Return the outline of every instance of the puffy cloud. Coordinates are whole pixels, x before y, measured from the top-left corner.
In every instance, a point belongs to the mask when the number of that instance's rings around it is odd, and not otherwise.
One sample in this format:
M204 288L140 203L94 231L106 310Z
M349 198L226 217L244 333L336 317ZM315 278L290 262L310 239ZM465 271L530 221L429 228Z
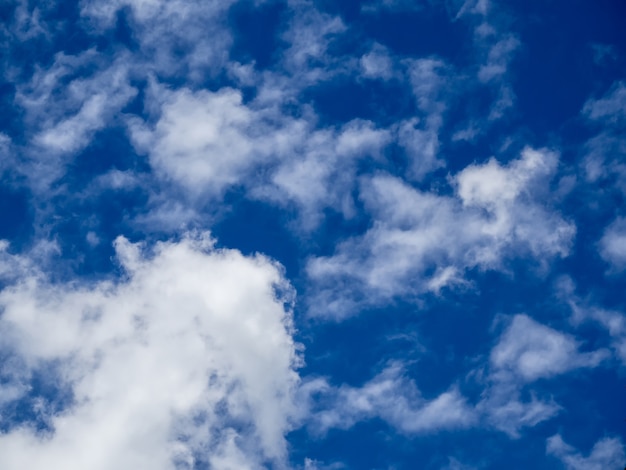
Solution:
M429 400L422 397L414 382L406 377L401 365L395 362L361 387L352 387L344 385L338 388L320 387L322 392L327 395L322 401L331 404L324 410L312 413L311 420L315 431L322 432L332 428L348 429L360 421L375 418L380 418L396 428L401 432L411 434L436 432L441 430L466 428L474 424L477 417L473 408L455 387Z
M533 393L529 401L521 401L521 392L524 385L542 378L550 378L578 368L595 367L608 356L606 349L585 353L578 352L580 344L572 336L562 333L537 322L526 315L521 314L514 316L490 354L489 374L487 379L490 384L477 408L485 414L490 424L514 437L518 437L520 428L535 425L556 415L561 407L552 400L540 400Z
M602 470L612 468L621 468L624 464L626 457L623 444L619 438L615 438L605 437L596 442L589 455L585 457L574 448L563 441L562 436L558 434L547 439L546 454L556 456L563 464L567 470Z
M37 69L29 82L21 83L17 88L16 101L25 111L26 133L30 140L22 153L22 157L15 171L23 173L37 192L49 189L50 184L65 174L65 166L72 157L89 145L97 131L113 123L116 115L136 94L137 90L130 85L129 56L121 53L108 63L98 56L95 50L89 50L74 56L58 53L49 69Z
M123 279L86 285L75 282L55 284L31 267L0 293L2 342L4 352L11 355L27 374L14 382L28 385L28 374L45 374L56 389L68 391L70 398L60 410L53 409L47 394L38 398L40 405L34 412L49 430L40 432L32 422L2 423L10 428L0 436L0 451L5 469L75 469L146 468L157 469L194 468L194 462L208 462L215 469L260 468L266 461L283 462L286 456L285 434L297 412L293 397L298 384L296 347L291 336L291 289L278 266L262 256L245 257L235 250L215 250L206 235L194 235L177 242L161 242L150 250L118 237L115 245L117 256L126 274ZM29 393L18 388L13 393Z
M151 165L161 179L175 182L182 192L197 200L221 196L223 192L234 186L245 187L250 197L262 199L283 206L294 205L300 209L302 226L306 229L314 227L318 222L322 207L332 207L348 216L353 214L351 192L355 183L356 160L366 157L377 157L393 137L390 131L375 128L370 121L354 120L337 129L315 129L310 120L293 118L281 113L271 106L256 102L243 104L240 91L224 88L216 92L201 91L194 93L185 89L172 93L164 99L160 117L153 127L137 119L128 121L136 148L148 153Z
M361 304L375 304L396 295L417 295L429 291L438 291L444 286L462 282L463 271L468 268L499 269L503 260L512 256L530 256L541 262L554 256L566 256L575 232L574 226L552 211L539 200L556 168L557 156L550 152L525 149L520 158L504 166L493 159L483 165L471 165L457 174L453 181L457 193L453 196L444 196L416 190L394 177L382 175L364 179L361 188L361 198L373 217L372 226L364 235L349 239L338 245L334 256L311 258L308 264L308 274L315 282L318 295L311 304L313 314L341 317L350 314ZM346 294L346 285L350 285L354 295Z
M197 194L219 194L225 187L240 182L242 174L256 164L260 164L281 151L281 147L289 146L290 132L267 134L268 124L261 114L243 105L240 91L228 88L216 92L201 91L194 93L185 89L175 92L165 100L159 120L152 130L137 121L131 121L131 129L134 142L138 149L147 151L153 168L164 178L173 180L185 187L187 191ZM302 132L296 128L296 135Z

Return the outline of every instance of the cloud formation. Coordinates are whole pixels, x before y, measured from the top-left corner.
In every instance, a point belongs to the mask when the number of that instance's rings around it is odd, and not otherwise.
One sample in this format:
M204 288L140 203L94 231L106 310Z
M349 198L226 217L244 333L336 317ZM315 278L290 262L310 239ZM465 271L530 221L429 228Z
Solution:
M29 374L42 374L70 395L66 404L59 410L52 410L46 396L40 397L40 406L33 411L45 425L45 430L38 430L34 422L2 423L10 428L0 436L0 451L5 469L74 468L78 469L145 468L161 469L192 468L202 461L217 469L238 468L260 468L265 461L284 462L286 455L285 435L298 411L293 400L298 381L296 346L291 336L290 289L278 266L262 256L247 258L234 250L215 250L207 234L197 234L175 242L162 242L151 248L117 238L116 254L127 279L90 285L50 283L44 274L33 269L1 292L3 344L27 372L21 383L28 387Z

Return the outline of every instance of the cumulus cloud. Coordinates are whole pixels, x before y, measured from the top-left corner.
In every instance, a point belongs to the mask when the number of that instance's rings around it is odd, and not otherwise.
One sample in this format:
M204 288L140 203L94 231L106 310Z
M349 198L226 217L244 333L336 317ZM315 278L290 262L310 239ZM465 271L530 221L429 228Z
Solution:
M377 303L397 295L417 295L463 281L463 271L468 268L499 269L506 258L529 255L541 262L550 257L567 255L575 230L574 226L544 205L537 197L544 192L557 164L557 155L551 152L525 149L520 158L504 166L493 159L482 165L470 165L455 176L453 182L456 192L452 197L419 191L394 177L382 175L364 179L361 188L361 197L366 207L373 216L372 226L365 234L340 243L333 256L312 258L308 265L308 274L316 283L318 295L312 305L313 314L340 317L348 315L359 305ZM348 284L354 294L346 294Z
M283 462L286 456L285 433L291 428L291 420L297 413L293 398L298 383L296 346L291 336L291 291L278 266L262 256L245 257L235 250L215 250L206 235L199 234L174 242L162 242L150 249L118 237L114 246L126 278L86 285L74 281L66 284L51 283L44 274L32 268L0 293L2 346L28 374L48 374L49 382L70 395L67 403L60 410L52 409L46 395L39 397L39 409L34 411L46 424L44 432L30 421L2 423L9 429L0 436L0 451L5 469L77 469L146 468L157 469L194 468L194 463L205 463L216 469L261 468L265 461ZM30 392L18 388L13 394ZM19 379L28 386L28 376Z
M547 439L546 453L559 459L567 470L603 470L611 468L621 468L624 464L626 457L623 444L619 438L605 437L596 442L588 456L585 457L573 447L564 442L561 435L557 434Z
M137 149L148 151L151 164L159 175L183 185L187 191L197 194L218 194L226 187L240 181L243 173L255 165L259 165L274 155L279 156L281 148L290 147L291 136L300 134L303 130L298 128L298 123L294 122L292 132L272 133L268 136L267 129L269 125L263 115L243 105L240 91L228 88L216 92L200 91L196 93L183 89L172 94L163 105L161 116L152 130L139 121L131 121L131 132Z
M137 119L130 119L129 124L134 143L137 149L148 154L151 166L162 180L173 182L193 200L220 196L231 187L245 187L250 197L265 200L282 206L295 205L301 212L302 227L307 229L316 226L323 208L330 207L350 217L353 211L351 194L358 158L377 158L393 137L389 130L375 128L371 122L359 120L350 121L340 128L316 129L310 119L297 119L281 113L271 106L256 102L243 104L240 92L231 88L224 88L216 92L180 90L169 95L164 100L158 120L153 126Z

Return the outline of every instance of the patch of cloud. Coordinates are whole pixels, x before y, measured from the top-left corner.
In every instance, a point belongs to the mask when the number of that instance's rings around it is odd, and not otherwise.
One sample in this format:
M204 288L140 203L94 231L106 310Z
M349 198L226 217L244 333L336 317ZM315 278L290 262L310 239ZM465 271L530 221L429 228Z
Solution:
M182 90L173 92L165 99L157 122L153 125L137 119L128 120L134 145L141 152L147 153L151 166L162 180L172 182L194 202L218 197L232 187L245 188L250 197L269 201L283 207L292 205L300 209L300 220L305 230L316 226L325 207L331 207L349 217L354 213L351 193L355 183L356 162L363 158L379 158L383 149L392 140L392 132L375 128L371 122L359 120L350 121L340 128L315 129L313 117L296 118L283 114L273 106L266 106L260 102L243 103L241 92L230 88L224 88L215 92Z
M361 56L360 61L361 73L364 78L372 79L389 80L395 76L394 63L389 54L389 51L383 46L377 43L375 43L369 52Z
M200 91L195 93L185 89L173 92L165 102L160 118L152 130L140 121L130 121L131 133L136 149L148 152L151 165L160 176L183 185L192 194L219 194L226 187L240 181L240 174L249 169L255 164L261 164L273 155L280 156L281 151L292 146L288 141L302 132L296 121L292 123L293 128L280 133L267 131L269 124L262 114L254 111L243 104L240 92L229 87L216 92Z
M439 133L444 121L444 116L450 97L454 95L452 73L449 66L443 60L432 58L425 58L408 62L408 75L417 106L422 115L398 123L398 144L405 152L408 162L406 175L409 180L420 181L429 173L445 166L445 161L439 157L440 142Z
M348 29L339 16L333 16L318 10L313 3L307 0L291 0L288 4L293 15L288 28L281 37L288 45L282 56L282 60L285 70L295 79L299 82L301 86L314 84L335 73L336 66L342 66L337 57L330 56L328 49L334 38Z
M358 422L375 418L382 419L402 433L411 434L431 433L446 430L467 428L474 424L477 417L473 407L469 405L458 389L454 387L429 400L422 397L415 383L406 376L401 363L393 363L372 379L359 388L343 385L335 389L325 384L319 384L316 392L325 395L321 401L329 404L320 411L312 410L310 421L313 430L318 433L325 433L329 428L348 429Z
M601 308L579 298L576 294L576 287L571 278L565 277L560 280L557 286L557 292L560 298L568 304L572 312L571 320L574 326L579 326L584 323L589 321L597 323L605 329L611 338L611 345L616 355L621 361L623 365L626 365L626 315L618 311Z
M518 314L513 317L510 323L491 352L489 362L488 387L477 407L485 416L491 425L513 437L518 437L521 428L534 426L557 415L562 408L551 398L541 399L531 392L530 400L522 401L522 392L525 385L540 379L548 379L579 368L592 368L598 366L608 355L608 351L579 352L580 343L571 336L541 324L526 315Z
M605 437L596 442L588 456L584 456L578 451L564 441L560 434L556 434L547 440L546 453L559 459L567 470L603 470L611 468L621 468L626 460L626 456L624 446L620 438L612 437Z
M47 69L37 69L29 82L21 84L17 87L16 103L25 110L25 121L30 140L23 151L23 160L16 170L27 176L33 189L40 191L48 189L49 185L64 174L66 165L71 157L88 146L96 132L113 123L117 114L138 92L130 83L129 70L129 56L121 53L110 63L104 63L94 50L89 50L74 56L70 56L60 53L56 55L54 63ZM89 68L96 68L90 74Z
M490 47L487 57L487 63L480 66L478 73L478 77L481 82L487 83L506 74L512 54L519 48L520 42L514 35L509 35L503 37Z
M83 0L80 4L82 17L99 33L115 27L119 13L126 13L128 23L133 32L133 39L139 44L139 50L135 57L142 65L144 72L153 72L160 76L170 77L183 75L194 83L205 79L207 74L215 76L228 61L229 48L232 42L231 34L227 27L227 13L234 0L215 1L149 0L116 0L104 3L92 0Z
M586 102L583 108L582 112L584 116L593 121L599 121L610 124L622 124L626 116L626 84L620 81L613 84L611 88L604 97L597 99L592 99Z
M311 258L307 268L317 293L311 304L312 314L339 318L352 314L361 306L375 304L397 296L418 295L463 281L463 273L467 268L500 269L504 260L513 256L529 256L541 263L554 256L567 256L576 228L542 203L539 194L546 194L548 183L555 171L558 158L553 152L525 149L520 158L503 166L494 159L482 165L470 165L453 177L454 195L446 196L419 191L396 178L382 174L362 179L361 199L373 218L371 227L365 234L343 241L332 256Z
M0 292L2 349L17 359L25 372L47 371L54 376L52 382L71 391L71 400L60 410L47 410L46 396L41 397L48 430L43 432L27 422L9 427L0 437L0 451L5 469L76 469L145 468L171 470L205 463L216 469L260 468L270 460L278 464L286 460L285 434L299 412L294 401L299 360L292 334L290 307L293 296L279 266L261 256L245 257L235 250L216 250L207 235L195 234L176 242L162 242L149 249L118 237L114 246L126 278L86 285L74 281L66 284L53 283L32 264L17 260L28 267ZM4 389L5 402L29 392L19 387L28 377L11 377L15 390Z
M48 5L44 4L30 8L28 0L21 0L16 3L11 23L6 23L0 29L3 32L21 42L25 42L42 36L48 40L51 36L47 22L42 19L42 13L46 12Z
M580 165L585 180L593 189L587 198L588 203L591 208L596 209L607 205L606 196L613 194L626 194L626 167L623 156L626 155L626 140L623 136L626 122L626 114L623 109L626 104L626 85L621 81L616 81L602 97L588 99L580 112L591 129L597 132L582 147L583 156ZM612 241L617 244L617 239L613 239L609 236L606 240L607 245L600 251L610 256L611 249L608 245ZM614 269L620 269L618 258Z
M476 470L477 467L472 466L464 464L457 459L453 457L449 457L448 460L448 464L441 468L440 470Z
M307 229L314 228L321 218L321 208L330 207L341 213L347 218L351 218L355 212L352 192L355 187L356 164L359 159L379 157L383 148L391 141L392 135L389 131L375 128L371 122L356 120L348 123L337 131L329 130L318 130L313 132L294 148L293 157L286 159L271 173L270 180L267 184L260 185L251 192L254 196L282 205L295 204L300 210L300 218L301 228Z
M339 463L335 463L327 465L319 461L307 458L306 457L303 470L338 470L346 468L345 464Z
M510 325L501 337L499 342L491 352L490 363L495 372L496 376L500 374L507 375L511 374L525 382L534 381L541 378L548 378L580 367L594 367L607 357L607 351L603 350L587 353L578 352L580 345L572 336L564 334L536 322L528 316L519 314L513 317Z
M622 271L626 266L626 218L622 217L618 217L606 228L602 237L599 243L599 249L601 257L616 271Z

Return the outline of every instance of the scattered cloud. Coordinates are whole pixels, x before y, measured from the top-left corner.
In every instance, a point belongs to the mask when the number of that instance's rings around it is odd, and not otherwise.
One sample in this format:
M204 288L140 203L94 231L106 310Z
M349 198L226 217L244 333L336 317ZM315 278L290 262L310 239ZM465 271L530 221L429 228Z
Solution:
M571 336L538 323L527 315L519 314L513 317L510 323L491 352L489 361L488 386L477 408L482 411L491 425L507 433L512 437L519 437L520 428L534 426L557 415L562 408L551 398L541 399L531 392L530 400L522 400L522 391L525 385L540 379L551 378L578 368L594 368L609 355L605 349L592 352L579 352L580 343Z
M589 455L585 457L573 447L564 442L561 435L557 434L547 439L546 453L559 459L567 470L602 470L610 468L621 468L626 458L623 444L619 438L613 438L605 437L596 442Z
M345 385L335 388L318 385L317 394L321 391L324 397L322 401L330 405L319 411L312 410L311 420L315 433L324 433L331 428L347 429L360 421L376 418L382 419L402 433L410 434L429 433L445 430L466 428L475 424L477 416L474 410L457 388L453 387L430 400L422 397L414 382L408 378L401 364L393 363L361 387L353 387Z
M363 180L361 187L361 198L375 220L371 227L364 235L341 242L332 256L312 258L308 265L309 276L317 283L318 295L311 306L312 314L340 318L351 314L359 304L375 304L398 295L418 295L431 290L438 291L445 285L463 281L463 271L468 268L499 269L506 258L524 253L532 256L540 262L546 257L567 256L575 230L574 226L544 206L536 197L546 191L546 185L556 169L557 155L551 152L525 149L520 158L504 166L493 159L482 165L470 165L456 175L453 181L456 192L455 196L442 196L416 190L396 178L386 175L379 175ZM353 294L346 294L345 285L350 285Z

